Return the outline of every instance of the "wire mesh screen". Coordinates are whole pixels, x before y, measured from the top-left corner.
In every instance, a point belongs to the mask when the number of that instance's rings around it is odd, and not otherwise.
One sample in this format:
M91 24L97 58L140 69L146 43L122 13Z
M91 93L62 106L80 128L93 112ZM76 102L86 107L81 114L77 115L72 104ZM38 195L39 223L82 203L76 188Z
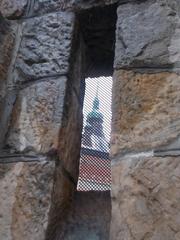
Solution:
M84 104L83 112L84 116L83 132L82 136L81 151L80 163L79 172L79 177L77 189L79 191L103 191L110 190L111 186L111 165L109 155L109 146L111 127L111 103L112 81L112 77L102 77L98 78L86 78L86 86Z

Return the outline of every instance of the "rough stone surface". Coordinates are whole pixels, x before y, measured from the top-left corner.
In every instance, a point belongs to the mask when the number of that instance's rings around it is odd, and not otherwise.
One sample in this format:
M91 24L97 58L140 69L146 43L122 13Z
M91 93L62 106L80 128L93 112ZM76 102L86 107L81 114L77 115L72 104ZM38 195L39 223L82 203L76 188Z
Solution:
M32 0L28 1L29 0L2 0L0 3L0 10L3 14L3 16L8 18L11 19L16 19L22 17L29 17L42 15L48 13L55 12L63 10L70 10L75 11L93 8L94 7L103 6L113 4L119 2L118 0L87 0L48 0L44 1L40 0L36 0L36 1ZM127 0L120 0L120 4L121 3L127 2Z
M109 217L110 204L102 196L80 193L76 193L76 187L78 176L81 132L82 128L82 101L79 97L85 74L85 68L92 68L84 61L83 54L89 49L95 59L100 56L99 67L104 59L109 60L105 66L112 62L114 40L113 33L116 5L111 6L113 10L106 21L91 22L91 16L105 16L109 10L105 5L118 2L119 6L117 12L118 18L116 35L116 49L113 100L113 113L111 151L113 159L112 170L112 205L111 240L180 240L180 206L180 183L179 179L180 169L180 157L166 157L174 152L171 148L180 149L179 130L180 76L176 73L169 72L180 68L180 24L179 13L180 7L179 0L149 0L145 1L125 0L99 0L60 0L18 0L1 0L0 9L6 17L13 19L24 17L20 20L12 21L9 27L0 14L0 81L0 123L0 142L5 143L7 151L25 153L29 151L43 153L53 149L56 154L56 167L53 162L31 163L24 163L0 165L0 200L1 204L0 215L0 235L3 240L52 240L63 239L68 240L79 239L100 240L108 239ZM15 37L14 32L10 30L12 22L18 23L16 49L18 53L11 56ZM164 148L169 152L155 152L156 157L148 150ZM10 63L12 67L8 84L8 92L6 81ZM80 10L88 10L88 18L84 17ZM133 71L120 69L118 68L139 68ZM13 104L14 104L10 125L9 118ZM4 142L4 136L8 127L9 131ZM98 49L98 56L93 53L94 49ZM82 43L82 37L84 37L86 50ZM103 6L103 8L94 9L95 6ZM105 44L102 40L107 40L111 43ZM102 14L98 15L99 9L103 10ZM78 16L77 22L75 18L76 12ZM102 55L110 50L110 54ZM83 24L78 22L85 19ZM97 67L97 71L103 68ZM86 33L90 35L85 38Z
M10 18L12 19L21 17L24 13L25 11L26 5L27 7L28 0L1 0L0 5L0 11L3 15L5 17Z
M72 41L73 35L74 17L73 13L58 12L47 15L26 20L23 24L22 29L22 39L16 63L16 70L14 76L14 80L16 83L29 81L40 78L58 75L63 75L67 73L69 69L69 64Z
M0 198L1 203L0 214L0 229L1 239L4 240L12 240L11 226L12 220L12 215L13 205L15 197L15 193L17 184L17 177L19 173L21 168L21 164L11 165L2 165L1 163L0 168L0 193L1 191Z
M65 229L64 238L62 239L71 240L109 240L110 221L111 215L111 203L110 192L76 192L73 202L72 209L67 221L65 224L66 225ZM58 230L61 231L61 229Z
M132 71L120 70L114 74L113 92L112 121L111 152L113 156L121 152L131 151L129 152L155 149L159 147L168 145L178 138L180 129L179 115L180 89L180 76L174 73L169 73L165 72L152 74L148 74L136 73Z
M118 17L116 38L116 42L115 61L114 65L116 69L123 67L162 67L179 67L180 65L179 47L180 17L180 5L179 0L167 1L163 1L144 1L141 3L132 3L120 5L117 12Z
M16 24L13 24L7 21L0 15L0 121L1 125L0 130L0 147L2 147L4 141L4 137L7 131L8 125L9 120L13 104L15 99L14 92L10 91L7 90L8 82L8 74L11 63L11 60L13 56L13 51L15 43L16 34L15 33L17 29L17 28Z
M28 16L38 15L50 12L53 12L63 10L69 10L76 11L93 8L94 7L103 6L111 4L118 2L118 0L75 0L50 0L46 1L36 0L37 1L32 1L28 10L27 13ZM121 2L128 1L126 0L121 0Z
M66 77L60 77L56 78L38 82L26 87L25 89L21 90L14 106L12 116L11 122L11 126L8 134L7 145L13 149L17 151L23 151L30 147L39 152L47 152L51 147L57 140L63 112L65 91L66 89Z
M47 225L48 216L47 216L50 205L50 200L54 165L53 161L49 163L45 162L43 163L34 163L24 164L24 163L0 165L0 171L1 175L0 180L0 199L1 203L0 216L0 231L2 240L19 240L23 239L32 240L32 235L34 240L39 240L44 239L45 230Z
M13 49L15 41L15 37L16 25L11 25L10 22L4 20L0 14L0 99L4 97L6 93L5 91L6 89L6 81L9 67L11 62L12 54Z
M174 157L159 158L155 157L149 158L130 158L120 159L118 160L120 161L112 166L112 207L111 240L141 240L139 239L148 240L173 240L178 239L180 232L180 181L179 177L180 171L180 157Z
M51 208L49 216L49 222L46 235L46 240L65 239L64 237L66 226L66 222L70 213L71 215L72 203L76 189L78 178L79 166L81 139L83 118L82 113L82 101L80 97L80 93L84 77L83 70L84 61L83 60L83 47L81 46L81 42L77 39L74 50L76 49L73 55L71 71L70 72L66 90L65 103L61 127L60 129L58 141L58 152L59 158L56 165L54 187L53 187Z
M53 184L54 162L49 163L31 164L27 165L24 164L17 180L16 194L15 196L16 200L13 206L13 215L12 224L13 240L18 240L23 239L32 240L32 235L34 240L44 240L46 228L48 223L48 214L50 206L51 198L51 193Z

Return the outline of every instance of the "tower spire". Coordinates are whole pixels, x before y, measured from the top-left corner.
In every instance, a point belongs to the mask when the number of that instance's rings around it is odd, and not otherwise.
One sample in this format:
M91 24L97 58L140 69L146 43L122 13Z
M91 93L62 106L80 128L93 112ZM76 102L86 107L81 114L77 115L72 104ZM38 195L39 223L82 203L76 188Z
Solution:
M92 110L94 111L99 110L99 100L98 96L99 92L99 82L98 80L97 85L96 93L93 103L93 109Z
M103 130L103 114L100 112L99 107L100 104L98 96L99 94L99 82L97 82L97 86L96 93L95 97L93 101L92 111L88 113L84 130L83 139L82 143L84 147L89 147L95 150L107 152L108 150L108 143L105 138Z

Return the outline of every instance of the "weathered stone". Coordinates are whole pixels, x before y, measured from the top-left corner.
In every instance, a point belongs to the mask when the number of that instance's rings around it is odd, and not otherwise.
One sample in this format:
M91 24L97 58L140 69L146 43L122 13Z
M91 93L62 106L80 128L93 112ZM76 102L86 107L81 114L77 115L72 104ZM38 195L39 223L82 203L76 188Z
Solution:
M12 240L11 228L12 216L13 205L15 197L15 193L17 184L17 177L19 173L21 168L21 164L11 165L2 165L1 163L0 168L0 193L1 191L0 198L1 205L0 212L0 229L1 239L4 240Z
M78 38L74 43L76 49L72 58L72 63L70 72L67 84L65 102L62 121L61 127L59 132L58 145L58 152L59 158L57 161L55 172L55 178L52 195L51 209L49 215L49 222L46 235L46 240L60 239L67 239L64 236L67 227L65 223L66 223L68 218L72 211L72 202L76 188L78 179L81 139L83 121L82 108L82 101L83 89L82 89L84 78L84 69L83 46Z
M26 5L27 7L28 0L1 0L0 5L0 10L4 17L10 18L12 19L21 17L24 13L25 11Z
M111 234L111 240L140 240L138 239L151 240L159 239L168 240L175 240L180 232L180 203L179 205L180 197L180 181L179 177L180 171L180 157L155 158L157 157L145 158L136 157L138 158L128 157L130 158L119 159L112 167L112 211Z
M36 1L32 1L29 9L27 12L27 16L34 16L46 13L58 11L63 10L69 10L76 11L93 8L94 7L103 6L111 4L118 2L118 0L94 0L49 0L45 1L37 0ZM125 2L128 0L121 0L121 2Z
M3 147L6 133L7 133L10 119L14 103L15 103L16 97L16 92L14 91L7 91L5 96L2 98L0 98L0 121L1 125L0 130L0 137L1 135L0 142L0 148Z
M8 71L10 66L12 55L13 50L15 42L15 36L16 38L15 32L17 31L17 27L16 24L12 24L8 21L6 21L0 14L0 99L2 99L6 94L7 79Z
M6 21L0 14L0 121L1 125L0 130L0 147L2 147L4 141L4 137L7 131L11 112L14 103L15 97L14 93L13 91L9 91L7 90L8 84L8 73L11 65L11 61L13 57L13 53L15 42L16 35L15 33L17 29L17 28L16 24L13 24L8 21Z
M1 203L0 216L0 231L2 240L19 240L24 239L31 240L33 235L33 239L36 240L44 239L44 235L48 219L48 212L50 205L50 200L53 176L54 162L45 163L32 163L26 164L22 163L14 164L0 165L1 173L4 172L0 179L0 193L1 191L0 199Z
M13 19L14 19L22 17L29 17L42 15L48 13L67 10L72 10L74 11L88 9L95 7L108 5L116 3L120 1L120 3L125 3L131 1L129 0L103 0L99 1L95 0L44 0L46 1L38 0L34 1L22 0L2 0L0 4L0 11L4 14L2 15L8 18Z
M50 206L51 200L51 195L53 183L54 163L49 161L49 163L45 162L46 163L23 164L22 169L17 180L17 184L15 197L15 201L13 207L12 230L13 240L17 240L24 239L31 240L33 235L33 240L44 240L46 228L48 223L48 214Z
M16 102L14 106L11 122L10 130L8 135L7 144L12 148L18 151L22 151L29 147L33 148L36 151L44 152L48 151L57 139L61 122L64 104L64 100L66 84L66 77L60 77L58 78L42 81L35 83L28 87L20 91L19 95Z
M180 67L179 44L177 44L179 40L180 24L180 5L179 0L167 1L144 1L141 3L131 3L118 6L117 16L118 14L117 31L116 42L115 61L114 65L116 69L123 67L171 67Z
M132 71L125 71L121 70L114 73L113 93L112 120L112 124L111 151L112 155L128 151L139 151L147 149L155 149L169 144L177 139L180 131L179 113L180 91L180 76L174 73L169 73L165 72L153 74L146 74L136 73Z
M51 193L54 164L53 162L47 163L32 163L26 164L22 163L12 164L1 164L0 167L1 176L0 179L0 193L1 191L0 199L1 203L0 216L0 231L2 240L20 240L25 238L29 240L34 239L41 240L39 239L44 239L44 234L46 227L48 218L47 215L50 204L50 197Z
M58 12L40 17L35 18L26 20L23 25L22 35L22 39L16 63L15 82L23 82L32 80L44 77L58 75L63 75L67 73L69 69L69 65L72 42L73 35L74 17L73 13Z
M73 5L75 8L82 9L86 9L94 7L103 6L113 4L120 1L118 0L98 0L100 1L94 0L72 0ZM126 3L127 0L125 0Z
M79 240L109 240L110 216L111 218L111 205L110 192L76 192L73 202L73 206L70 213L67 221L65 221L65 230L66 231L62 232L62 228L59 228L57 235L59 239L74 240L78 239ZM64 236L61 238L62 234Z

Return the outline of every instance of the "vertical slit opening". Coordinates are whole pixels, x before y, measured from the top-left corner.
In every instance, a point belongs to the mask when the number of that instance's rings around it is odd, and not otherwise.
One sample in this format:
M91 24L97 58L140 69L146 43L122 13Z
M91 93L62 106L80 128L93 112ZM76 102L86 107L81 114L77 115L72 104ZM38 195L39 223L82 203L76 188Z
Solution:
M79 176L77 188L78 191L109 191L111 188L111 166L109 154L110 146L111 120L111 106L112 84L112 77L106 77L102 76L97 78L86 78L85 83L86 83L85 92L83 111L84 118L83 122L83 126L81 148L80 161L79 172Z

